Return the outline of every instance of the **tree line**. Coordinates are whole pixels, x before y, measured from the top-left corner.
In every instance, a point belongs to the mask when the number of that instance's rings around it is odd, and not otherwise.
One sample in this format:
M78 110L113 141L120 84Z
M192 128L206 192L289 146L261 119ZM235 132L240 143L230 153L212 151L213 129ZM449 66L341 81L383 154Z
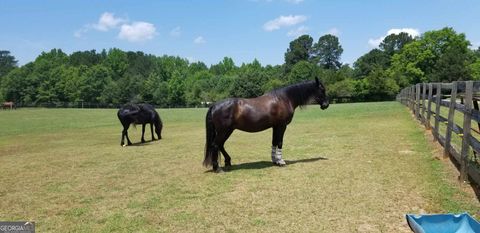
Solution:
M429 31L415 38L406 33L392 34L384 38L378 48L373 49L357 59L352 65L340 63L343 49L337 37L329 34L322 36L316 41L309 35L303 35L291 41L285 53L285 63L280 65L263 65L257 60L239 65L235 64L232 58L226 57L217 64L208 66L202 62L190 62L186 59L176 56L157 56L141 52L125 51L115 48L98 52L94 50L73 52L70 56L59 49L43 52L32 62L19 67L13 55L7 50L0 51L0 101L13 101L21 105L35 105L41 103L97 103L103 106L116 106L129 102L147 102L160 107L188 107L199 106L228 97L255 97L279 87L319 77L327 87L329 97L337 101L375 101L392 100L401 88L420 82L450 82L456 80L480 80L480 48L471 48L471 44L463 33L458 33L452 28L447 27L442 29Z

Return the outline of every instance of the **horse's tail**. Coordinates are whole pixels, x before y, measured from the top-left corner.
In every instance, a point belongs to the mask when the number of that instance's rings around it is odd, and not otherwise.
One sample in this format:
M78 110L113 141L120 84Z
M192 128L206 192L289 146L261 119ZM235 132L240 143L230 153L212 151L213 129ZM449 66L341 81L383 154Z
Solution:
M205 157L203 163L204 166L207 167L211 166L213 161L212 160L214 154L217 153L217 158L218 156L218 150L215 149L214 144L214 139L216 135L216 132L215 127L213 123L212 117L212 113L213 105L209 107L206 117L206 136L205 153Z
M163 123L158 112L155 111L155 114L154 123L157 134L157 136L158 136L160 140L161 138L161 132L163 127Z

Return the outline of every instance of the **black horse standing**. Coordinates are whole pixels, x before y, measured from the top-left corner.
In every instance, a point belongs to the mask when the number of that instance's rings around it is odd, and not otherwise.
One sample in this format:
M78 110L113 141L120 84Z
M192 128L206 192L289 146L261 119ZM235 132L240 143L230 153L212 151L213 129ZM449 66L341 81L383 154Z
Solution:
M303 82L272 91L266 94L256 98L247 99L239 98L232 98L220 101L211 106L208 110L206 117L206 137L204 166L213 166L213 171L218 172L222 171L218 164L218 154L220 150L225 158L225 168L231 167L231 159L224 147L226 141L235 129L237 129L248 132L257 132L265 130L269 128L273 128L271 160L275 164L281 166L286 164L282 157L282 151L283 137L287 126L291 121L296 108L313 102L319 104L322 110L328 108L329 102L326 96L326 91L324 85L315 77L315 81Z
M148 122L150 125L151 133L153 142L155 139L153 132L153 126L155 126L155 131L159 139L161 139L161 133L163 125L160 117L152 105L148 104L126 104L118 110L117 115L123 127L121 142L121 146L125 146L124 142L124 138L126 137L128 145L132 144L128 136L128 129L131 124L142 124L142 135L141 142L143 143L145 142L144 137L145 130L145 126Z

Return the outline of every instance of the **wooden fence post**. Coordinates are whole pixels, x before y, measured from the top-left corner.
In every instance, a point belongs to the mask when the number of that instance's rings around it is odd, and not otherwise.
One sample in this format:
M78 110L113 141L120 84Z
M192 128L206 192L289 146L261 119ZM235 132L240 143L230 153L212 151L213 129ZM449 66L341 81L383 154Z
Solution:
M411 112L412 111L413 113L412 102L412 86L408 87L408 100L409 104L408 106Z
M473 89L473 81L466 81L465 97L464 104L465 108L463 128L463 135L461 155L460 166L461 166L460 173L460 181L468 181L468 168L469 160L468 160L471 131L471 119L472 111Z
M415 115L417 119L417 120L421 120L420 115L420 84L416 84L415 86L416 88L415 95L416 93L415 98Z
M428 86L428 102L427 113L426 126L427 130L429 130L431 129L431 125L430 121L431 117L431 109L432 95L433 87L432 83L429 83Z
M444 153L443 152L444 157L448 157L451 145L451 140L452 130L455 123L454 122L454 117L456 101L457 89L457 83L455 80L452 84L451 95L450 103L449 105L448 122L446 132L445 140Z
M439 129L440 113L440 109L441 93L442 88L441 83L437 83L436 92L436 103L435 120L435 124L434 135L437 140L439 140Z
M415 86L411 86L410 89L410 97L409 95L410 101L410 106L409 106L412 113L414 113L414 102L415 96L414 89L415 91Z
M426 118L425 114L426 108L426 88L427 84L425 83L423 83L422 86L422 97L421 95L422 105L421 118L422 123L426 126Z

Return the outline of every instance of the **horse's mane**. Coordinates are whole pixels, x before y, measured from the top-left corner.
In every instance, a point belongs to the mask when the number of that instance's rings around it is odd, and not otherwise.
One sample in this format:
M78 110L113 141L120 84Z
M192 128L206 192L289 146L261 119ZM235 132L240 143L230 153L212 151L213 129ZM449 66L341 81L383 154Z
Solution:
M316 82L314 81L305 81L303 82L291 85L271 91L269 94L280 96L284 96L288 98L299 106L301 107L306 105L310 103L312 96L316 89Z

